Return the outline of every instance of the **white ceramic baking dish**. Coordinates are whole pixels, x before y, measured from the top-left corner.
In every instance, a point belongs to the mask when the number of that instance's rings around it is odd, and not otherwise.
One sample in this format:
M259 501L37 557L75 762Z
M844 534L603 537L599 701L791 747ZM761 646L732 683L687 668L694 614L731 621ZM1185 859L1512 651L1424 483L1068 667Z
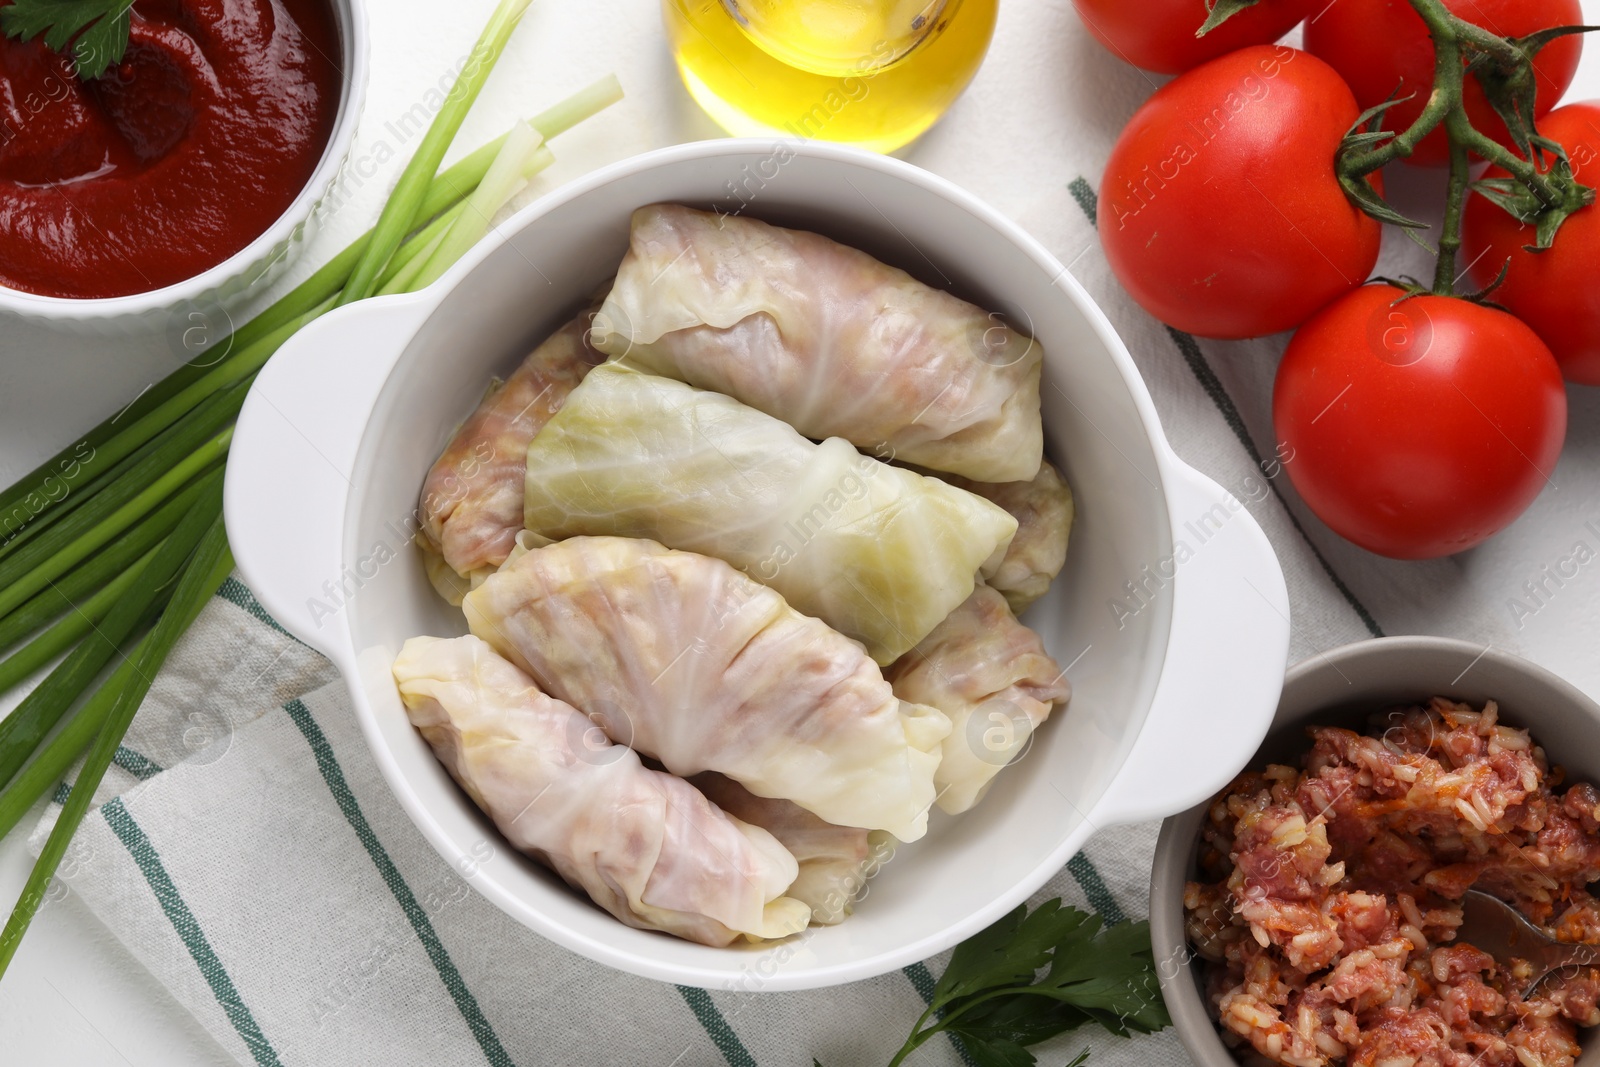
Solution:
M314 323L284 347L263 371L240 416L226 482L226 518L239 566L271 614L341 668L366 737L396 797L428 839L487 899L544 936L599 961L643 976L706 987L781 990L824 986L869 977L933 955L983 928L1039 888L1098 830L1181 811L1221 788L1259 744L1272 717L1285 669L1289 623L1285 582L1267 540L1238 500L1174 455L1131 358L1103 315L1061 265L1013 223L952 184L898 160L831 145L728 140L666 148L603 169L530 205L426 292L351 305ZM1075 695L977 809L957 819L936 812L927 838L905 847L874 877L851 919L774 946L715 949L625 927L506 846L409 725L389 675L392 656L410 635L464 633L462 617L432 593L410 540L422 478L457 423L473 408L492 372L503 374L608 280L626 248L630 213L641 204L670 200L748 214L833 235L996 311L1044 344L1046 449L1074 487L1079 512L1065 572L1027 618L1068 671Z

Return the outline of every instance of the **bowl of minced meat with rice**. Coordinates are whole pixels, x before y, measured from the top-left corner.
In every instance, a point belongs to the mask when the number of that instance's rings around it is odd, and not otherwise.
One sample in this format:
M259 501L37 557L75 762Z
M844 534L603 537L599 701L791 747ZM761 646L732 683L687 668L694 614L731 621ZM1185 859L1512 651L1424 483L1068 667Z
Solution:
M1152 933L1163 994L1188 1053L1203 1067L1600 1067L1600 1042L1589 1039L1600 1018L1600 966L1568 966L1535 983L1539 970L1514 950L1491 956L1462 936L1463 897L1471 889L1505 901L1546 935L1563 942L1600 945L1600 805L1600 705L1544 669L1490 647L1437 638L1405 637L1362 642L1313 657L1290 671L1271 733L1245 770L1216 798L1166 821L1158 844L1151 891Z

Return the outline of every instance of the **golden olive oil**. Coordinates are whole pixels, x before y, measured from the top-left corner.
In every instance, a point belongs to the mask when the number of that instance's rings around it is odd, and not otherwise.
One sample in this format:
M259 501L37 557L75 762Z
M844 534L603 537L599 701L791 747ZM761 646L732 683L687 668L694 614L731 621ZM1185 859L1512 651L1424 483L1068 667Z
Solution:
M842 142L886 152L899 148L924 132L946 111L977 71L993 33L998 0L663 0L663 16L678 67L689 92L712 118L731 133L746 136L781 136Z

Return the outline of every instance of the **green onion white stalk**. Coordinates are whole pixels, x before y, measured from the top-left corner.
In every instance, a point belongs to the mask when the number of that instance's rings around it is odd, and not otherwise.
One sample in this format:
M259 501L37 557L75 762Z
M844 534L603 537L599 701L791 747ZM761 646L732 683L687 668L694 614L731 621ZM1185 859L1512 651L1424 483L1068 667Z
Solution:
M466 199L464 208L442 236L439 246L430 253L425 264L412 284L420 288L431 284L487 234L493 218L499 210L528 184L527 172L542 169L555 161L540 135L527 124L519 124L510 131L504 145L476 190Z
M368 243L337 300L339 306L374 295L378 281L392 254L417 224L429 188L457 131L531 0L501 0L470 55L466 65L401 176L384 207Z

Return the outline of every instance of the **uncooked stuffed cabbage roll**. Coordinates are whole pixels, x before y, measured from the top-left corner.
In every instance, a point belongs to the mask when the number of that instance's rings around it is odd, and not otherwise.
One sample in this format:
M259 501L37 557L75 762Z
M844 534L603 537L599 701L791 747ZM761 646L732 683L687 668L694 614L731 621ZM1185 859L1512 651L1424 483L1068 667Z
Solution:
M608 363L590 373L528 447L525 501L527 529L552 540L581 534L642 537L725 560L781 593L790 605L864 644L877 663L888 664L911 648L971 593L977 573L994 573L1016 529L1016 521L1001 508L971 493L861 455L847 442L835 437L816 445L782 422L719 394Z
M1039 636L1016 620L1000 593L981 584L967 601L915 648L886 672L897 695L904 700L932 705L949 715L953 730L943 743L943 757L935 776L939 808L953 814L967 811L982 798L994 778L1027 743L1032 734L1057 704L1066 704L1071 692L1063 670L1045 651Z
M893 839L874 841L868 830L831 824L790 801L758 797L730 778L708 771L689 780L715 805L739 819L769 831L797 859L800 872L786 894L810 906L812 923L831 925L843 921L875 869L886 860Z
M630 248L595 322L594 345L656 373L727 394L785 421L810 438L841 437L878 454L995 483L1030 479L1043 458L1040 407L1041 346L993 315L858 251L813 233L782 229L757 220L664 204L641 208L633 215Z
M462 423L430 471L421 490L419 543L433 556L425 561L436 586L459 604L459 593L503 562L522 526L524 477L527 445L591 367L602 359L587 343L588 312L573 319L532 351L506 382L494 381L476 410ZM452 573L463 581L451 581Z
M999 483L978 482L952 475L940 475L952 485L977 494L1002 507L1018 521L1018 530L999 566L986 583L1001 593L1016 616L1042 596L1063 567L1074 515L1074 501L1069 487L1051 464L1046 460L1033 480Z
M644 766L635 751L595 741L596 733L581 713L541 692L529 678L476 637L449 640L425 637L408 640L392 669L410 718L450 773L516 848L543 861L626 925L671 933L704 944L723 947L742 936L759 940L786 936L806 927L810 909L784 892L798 875L797 861L770 833L723 812L685 781Z
M787 605L781 596L719 560L629 538L577 537L519 555L465 597L468 626L547 690L585 713L613 739L659 761L672 773L686 777L710 770L732 777L757 795L793 801L833 824L885 830L908 842L922 836L934 794L934 774L950 724L944 713L900 701L860 646Z

